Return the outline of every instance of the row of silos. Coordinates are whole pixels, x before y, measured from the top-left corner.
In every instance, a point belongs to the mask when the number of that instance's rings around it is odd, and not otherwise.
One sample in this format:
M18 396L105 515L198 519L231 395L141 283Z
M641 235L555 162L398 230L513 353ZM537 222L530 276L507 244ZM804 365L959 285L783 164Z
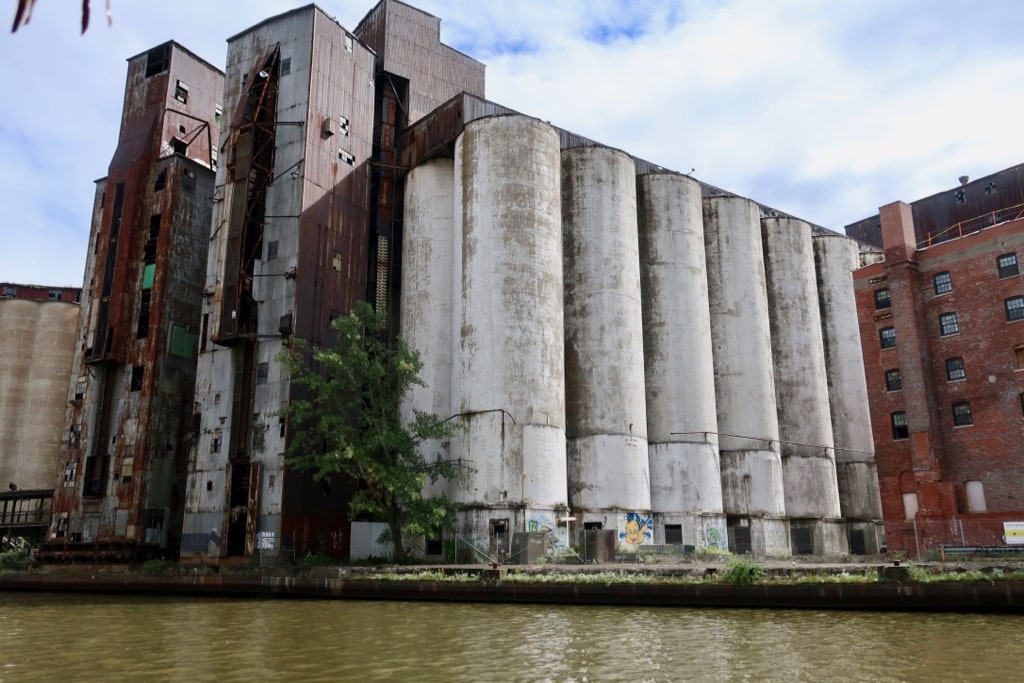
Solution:
M449 442L428 445L436 455L457 462L457 474L444 490L459 511L458 533L477 546L501 547L512 530L548 531L557 544L571 525L616 530L624 545L667 543L785 555L792 550L820 554L845 551L829 397L830 361L824 346L850 346L848 335L828 345L823 338L810 225L789 219L762 219L757 204L737 197L702 197L698 182L669 172L637 176L634 160L623 152L597 146L560 149L559 135L549 124L512 114L472 121L456 141L454 160L436 159L414 168L406 178L401 334L422 356L426 387L414 389L407 406L451 418L461 426ZM848 270L829 279L833 296L844 288L852 303L852 285ZM871 486L854 466L847 480L866 490ZM844 497L860 501L868 493L857 490ZM870 424L859 426L870 444ZM842 381L864 384L847 373Z

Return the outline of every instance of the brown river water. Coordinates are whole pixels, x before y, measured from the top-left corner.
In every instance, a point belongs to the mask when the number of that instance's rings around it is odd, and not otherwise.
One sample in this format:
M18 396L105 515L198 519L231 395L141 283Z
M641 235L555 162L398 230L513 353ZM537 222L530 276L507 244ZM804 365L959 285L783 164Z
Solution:
M0 593L0 681L183 681L998 681L1024 680L1024 618L1015 616L659 608L637 608L292 600L227 600Z

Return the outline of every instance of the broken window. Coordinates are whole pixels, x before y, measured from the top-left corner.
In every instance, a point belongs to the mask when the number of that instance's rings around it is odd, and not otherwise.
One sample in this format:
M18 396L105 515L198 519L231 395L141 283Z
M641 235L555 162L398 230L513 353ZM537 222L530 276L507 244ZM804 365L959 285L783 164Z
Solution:
M345 163L351 166L354 166L355 156L342 148L339 148L338 153L339 158Z
M184 156L187 155L189 143L177 137L172 137L171 141L172 153Z
M180 80L176 80L174 99L184 104L188 103L189 87Z
M222 105L219 104L215 106L214 120L216 124L221 125L223 121L223 110Z
M80 448L81 438L81 425L73 425L70 429L69 433L68 444L70 448L75 449Z
M219 453L221 448L222 440L222 432L219 428L212 433L210 443L210 453Z
M339 273L342 269L343 262L342 255L341 251L334 251L332 259L332 268Z
M290 74L291 61L291 57L286 57L281 60L280 65L280 75L282 76Z
M267 250L266 259L268 262L274 260L278 258L278 249L279 245L278 241L274 240L267 242Z
M88 497L95 498L105 496L107 473L108 473L110 457L109 455L97 456L90 456L86 459L84 477L83 497Z
M87 380L84 376L80 376L76 383L75 389L74 400L79 400L83 399L86 392Z
M130 391L135 392L141 390L143 384L145 371L144 366L133 366L131 376L130 387Z
M132 479L134 457L129 456L122 459L120 477L121 483L130 483Z
M48 297L50 300L61 301L61 291L56 289L51 289L48 293Z
M170 45L164 45L150 50L147 54L147 62L145 76L147 78L163 72L167 70L170 59Z
M70 487L74 485L77 466L77 461L68 461L65 466L63 482L65 487Z

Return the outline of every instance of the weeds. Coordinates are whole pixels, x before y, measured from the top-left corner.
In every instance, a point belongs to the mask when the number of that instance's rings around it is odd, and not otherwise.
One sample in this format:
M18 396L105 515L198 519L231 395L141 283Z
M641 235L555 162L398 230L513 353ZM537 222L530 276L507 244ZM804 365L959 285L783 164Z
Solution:
M745 586L763 582L766 576L765 568L756 562L744 560L735 560L729 563L728 569L723 573L721 577L724 582L739 586Z

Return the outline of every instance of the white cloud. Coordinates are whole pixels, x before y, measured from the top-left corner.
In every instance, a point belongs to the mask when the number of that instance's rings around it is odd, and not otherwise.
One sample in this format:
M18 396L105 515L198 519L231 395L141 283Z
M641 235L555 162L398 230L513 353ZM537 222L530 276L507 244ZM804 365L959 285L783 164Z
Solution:
M490 99L678 171L694 169L698 178L835 229L875 212L878 205L899 199L910 201L953 186L961 173L977 177L1022 161L1015 131L1024 96L1024 4L989 0L926 0L841 2L837 0L518 0L512 3L477 0L411 0L442 19L442 39L486 63ZM223 63L226 38L267 17L306 3L282 1L145 3L113 0L114 26L108 30L99 11L86 35L79 37L76 6L47 0L39 3L31 24L14 35L0 34L0 90L0 199L5 207L0 280L78 285L84 264L94 179L103 175L116 144L126 59L172 37L218 66ZM351 29L371 7L371 2L326 0L320 5Z

